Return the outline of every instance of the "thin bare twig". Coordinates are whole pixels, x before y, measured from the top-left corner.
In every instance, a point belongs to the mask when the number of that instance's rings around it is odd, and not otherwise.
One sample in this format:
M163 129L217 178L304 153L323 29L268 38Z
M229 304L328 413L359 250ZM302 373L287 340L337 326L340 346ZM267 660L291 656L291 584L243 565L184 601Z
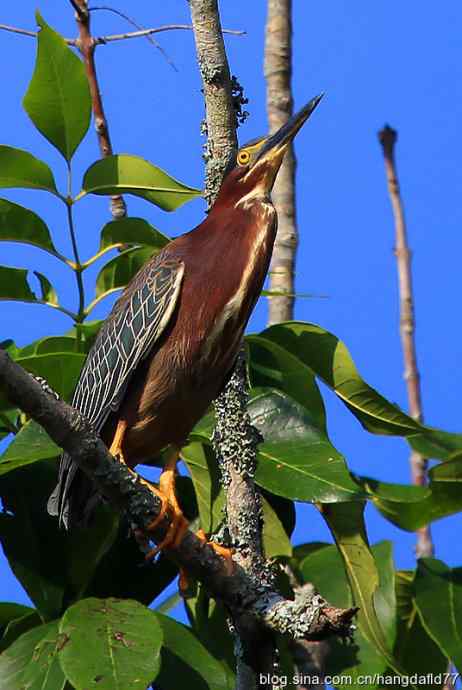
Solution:
M293 319L294 315L295 269L298 235L296 220L295 183L296 162L292 142L286 153L273 187L272 198L278 217L278 229L270 269L270 290L283 294L269 297L269 325ZM270 132L278 130L293 114L293 103L291 82L292 78L292 0L268 0L265 49L265 73L267 89L267 110Z
M108 123L104 111L102 99L97 76L95 60L95 43L91 35L90 22L90 15L87 8L86 0L71 0L73 6L78 5L80 12L76 11L76 19L79 30L79 42L78 46L84 61L91 97L92 107L95 123L95 127L102 158L107 157L113 154ZM111 197L111 213L114 219L119 219L125 217L127 213L125 201L121 195L115 195Z
M136 31L118 34L113 34L105 36L99 36L93 37L94 45L105 45L112 42L122 41L128 39L144 37L159 33L178 30L186 30L191 31L194 26L185 24L170 24L157 27L143 29ZM2 30L34 38L37 38L38 32L4 24L0 24L0 30ZM246 31L240 30L223 29L223 34L238 36L246 35ZM66 44L75 47L79 47L79 39L64 38Z
M387 125L378 134L383 150L385 167L389 194L395 221L395 253L397 261L399 284L400 306L400 330L405 368L404 373L407 389L410 415L419 422L423 422L423 416L420 385L420 377L418 369L415 339L415 324L411 261L411 253L407 240L407 233L404 212L400 191L394 152L397 136L397 132ZM427 460L416 451L412 451L410 458L412 480L415 485L422 486L427 485ZM427 525L417 530L416 554L418 558L433 556L434 550L430 527Z

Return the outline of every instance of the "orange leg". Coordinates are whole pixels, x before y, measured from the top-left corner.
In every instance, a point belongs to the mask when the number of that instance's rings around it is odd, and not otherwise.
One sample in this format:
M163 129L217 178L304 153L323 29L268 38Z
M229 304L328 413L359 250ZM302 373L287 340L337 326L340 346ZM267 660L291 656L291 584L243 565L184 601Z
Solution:
M148 527L150 532L160 523L164 516L166 511L170 511L172 520L164 539L158 546L147 554L146 559L149 560L163 549L170 548L176 548L181 542L188 528L188 522L184 517L176 497L175 486L176 467L179 456L179 449L172 447L169 451L169 453L165 467L161 474L159 482L159 490L152 488L155 492L163 501L162 507L160 513Z

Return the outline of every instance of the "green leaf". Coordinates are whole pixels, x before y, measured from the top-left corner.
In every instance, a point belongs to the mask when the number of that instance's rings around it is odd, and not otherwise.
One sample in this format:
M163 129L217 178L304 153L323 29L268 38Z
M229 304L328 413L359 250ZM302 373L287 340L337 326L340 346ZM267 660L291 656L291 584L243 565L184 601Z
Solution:
M37 302L36 296L32 291L27 280L28 270L9 267L4 266L0 266L0 300L13 300L29 302Z
M332 545L324 545L324 547L313 551L299 563L304 582L310 582L330 604L343 608L352 606L352 597L342 558L336 546ZM354 645L340 644L338 640L331 640L326 666L332 674L350 675L352 684L356 684L361 676L383 673L387 665L387 661L363 635L360 630L355 632ZM381 611L385 617L386 625L392 644L394 633L394 617L395 609L394 574L390 542L382 542L372 547L380 578L380 586L376 593L381 595L383 605Z
M25 346L18 350L17 356L24 357L34 355L39 355L55 353L78 352L78 344L75 336L46 336Z
M334 335L314 324L293 321L271 327L260 334L260 338L265 338L281 346L297 357L310 368L313 373L335 392L366 429L374 433L400 435L406 436L422 431L422 426L384 398L361 378L345 345Z
M344 458L336 451L327 439L314 428L304 438L293 441L282 441L278 443L265 443L259 447L259 461L256 476L257 483L277 495L300 501L329 503L334 502L360 500L364 498L364 493L351 477L347 469Z
M410 676L416 673L423 675L431 674L433 678L433 683L426 682L430 687L441 688L444 682L438 681L438 674L444 674L448 667L448 660L442 653L437 645L425 631L416 607L414 585L414 572L404 571L397 571L396 576L397 614L397 638L395 644L394 653L400 664Z
M52 172L46 164L26 151L8 146L0 145L0 188L27 188L48 191L59 196Z
M60 632L65 638L67 642L58 653L61 665L67 678L77 690L107 690L135 688L145 689L156 677L160 666L160 652L162 644L162 630L155 613L136 602L127 600L90 598L80 601L67 609L60 623Z
M415 580L415 601L424 626L427 632L438 645L442 651L453 663L459 672L462 672L462 568L450 568L440 560L429 558L419 559Z
M0 514L0 538L5 554L14 573L43 617L48 620L58 617L62 611L64 593L67 585L66 564L67 534L58 527L57 520L48 515L46 509L46 501L56 482L57 469L55 462L45 460L0 477L0 495L5 512Z
M26 615L33 613L34 609L28 606L11 602L0 602L0 628L5 628L9 623Z
M99 251L115 248L125 244L133 244L153 247L159 250L168 244L171 239L152 226L145 220L141 218L131 217L127 217L117 220L111 221L104 226L102 230Z
M167 211L172 211L188 201L201 195L201 191L184 185L159 168L141 157L125 155L119 155L109 156L94 163L85 173L82 185L83 193L90 193L102 195L127 194L128 193L141 197Z
M70 160L88 130L91 114L91 101L89 88L83 63L64 42L63 38L50 27L37 12L37 22L41 28L38 35L37 57L33 76L23 100L24 108L34 124L47 140L59 150L66 160Z
M264 551L267 558L273 558L277 556L285 556L290 557L292 554L292 548L290 540L276 512L272 507L269 502L262 497L263 519L263 539Z
M53 442L41 426L32 420L24 425L0 457L0 476L26 465L45 459L55 457L61 453L61 449Z
M223 514L224 498L219 479L219 471L213 450L208 443L192 442L182 449L181 456L185 462L191 475L197 499L201 526L206 533L213 533L223 520Z
M39 614L36 610L31 609L29 612L16 619L9 622L0 641L0 653L6 649L17 639L26 632L42 624L42 620Z
M186 687L190 690L230 690L234 685L229 685L229 677L224 668L208 651L187 627L162 614L155 613L162 629L164 640L161 669L157 681L161 688L170 688L174 677L176 687Z
M41 292L41 299L48 304L55 306L59 304L58 297L56 291L53 287L49 280L41 273L35 270L34 273L38 280L39 280Z
M393 605L390 599L390 595L379 594L379 575L375 561L368 544L363 517L364 504L358 503L349 504L334 504L321 506L321 512L333 535L343 560L355 604L359 609L357 620L360 631L365 638L394 670L400 673L390 651L390 631L383 618L383 609ZM387 578L387 587L389 593L389 578Z
M323 400L312 372L301 360L276 343L262 337L250 335L245 338L249 351L249 372L252 386L261 386L279 389L287 394L305 408L305 415L309 415L313 424L326 433L326 420ZM290 405L284 404L284 399L281 395L278 399L274 397L274 405L271 405L269 400L261 402L266 410L266 416L273 417L274 421L280 414L284 425L284 420L292 417Z
M52 241L48 227L42 219L32 211L26 208L5 199L0 199L0 241L20 242L33 245L55 255L56 251Z
M457 452L462 450L462 434L450 433L434 429L425 428L424 432L420 434L408 436L407 439L413 449L417 451L427 458L437 458L443 460L448 460Z
M450 479L450 473L446 475L446 481L438 481L439 475L433 473L452 464L448 462L431 469L429 473L430 483L425 487L418 487L407 485L401 485L383 482L369 478L357 477L359 482L369 494L370 498L374 505L386 519L402 529L409 531L413 531L436 520L458 512L462 509L462 495L458 481Z
M64 400L69 400L72 394L85 359L85 355L75 352L51 352L46 354L40 354L32 356L18 357L16 362L33 374L45 378L51 388L59 394Z
M114 291L125 287L140 269L156 252L150 247L144 247L142 248L131 248L123 252L109 261L100 271L96 280L96 297L100 299Z
M57 659L57 651L66 641L58 634L58 622L52 622L33 629L23 635L17 640L4 652L0 656L0 690L51 690L64 690L66 680Z

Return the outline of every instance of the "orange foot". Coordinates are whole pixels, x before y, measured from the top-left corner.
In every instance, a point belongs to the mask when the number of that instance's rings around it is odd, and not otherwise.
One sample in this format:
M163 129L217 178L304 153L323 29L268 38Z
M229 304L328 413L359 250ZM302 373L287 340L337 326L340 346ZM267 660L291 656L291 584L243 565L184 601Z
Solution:
M203 545L203 547L209 546L213 549L215 553L221 557L224 561L225 571L228 576L232 575L235 569L235 564L232 559L233 550L212 541L207 540L205 532L201 529L196 532L196 535ZM190 594L191 588L188 574L184 568L180 568L179 577L179 584L178 584L181 595L186 598Z
M159 525L168 511L171 516L171 523L163 540L145 556L146 560L150 560L158 553L162 550L178 547L188 529L188 522L184 516L177 500L175 490L175 468L167 468L161 475L158 489L149 484L150 490L162 501L161 509L159 514L146 529L151 532Z

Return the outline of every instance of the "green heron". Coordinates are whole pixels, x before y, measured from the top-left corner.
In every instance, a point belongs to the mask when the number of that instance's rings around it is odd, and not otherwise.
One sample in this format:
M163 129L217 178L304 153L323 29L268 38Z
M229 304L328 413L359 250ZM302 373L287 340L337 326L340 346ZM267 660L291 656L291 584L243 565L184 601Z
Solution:
M131 468L167 448L167 460L160 478L159 489L150 485L153 492L161 498L162 508L156 525L168 510L172 520L168 534L155 551L179 544L187 526L175 495L175 473L180 451L192 429L224 387L237 357L245 327L261 291L268 270L277 228L277 216L269 196L287 147L320 101L320 96L313 99L273 135L255 140L240 148L229 167L214 205L205 220L194 230L175 239L141 269L127 286L104 323L83 368L71 403L94 425L112 454ZM60 460L58 485L48 501L48 513L57 516L64 527L86 522L98 498L92 483L66 453Z

